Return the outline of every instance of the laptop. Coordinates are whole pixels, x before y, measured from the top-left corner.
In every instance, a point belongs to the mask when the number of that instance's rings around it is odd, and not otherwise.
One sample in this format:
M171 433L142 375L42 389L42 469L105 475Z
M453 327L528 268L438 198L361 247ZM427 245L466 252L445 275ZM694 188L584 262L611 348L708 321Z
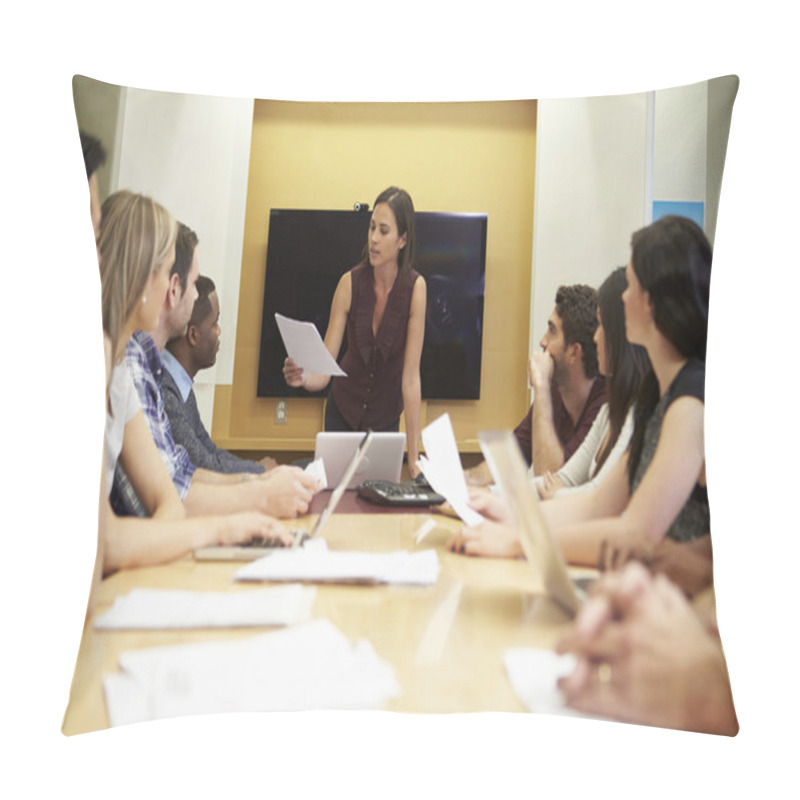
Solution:
M293 547L299 547L308 540L318 536L334 511L346 489L365 458L368 449L371 445L376 434L371 432L358 434L360 441L338 484L331 494L328 503L318 517L311 531L293 530L294 540ZM269 555L279 549L285 549L284 545L276 544L262 540L255 540L251 543L233 546L209 546L195 549L193 554L195 559L201 561L252 561Z
M369 456L362 461L350 480L347 489L354 489L367 480L383 480L397 482L400 478L405 447L405 434L401 432L375 432L373 436ZM316 438L315 459L322 459L328 482L327 488L332 488L340 483L341 479L364 437L363 432L319 432Z
M542 578L547 594L572 617L576 614L585 598L585 592L570 577L565 560L542 514L537 493L529 480L527 468L515 437L510 431L493 431L480 433L480 446L502 495L506 499L517 522L522 548L529 564Z

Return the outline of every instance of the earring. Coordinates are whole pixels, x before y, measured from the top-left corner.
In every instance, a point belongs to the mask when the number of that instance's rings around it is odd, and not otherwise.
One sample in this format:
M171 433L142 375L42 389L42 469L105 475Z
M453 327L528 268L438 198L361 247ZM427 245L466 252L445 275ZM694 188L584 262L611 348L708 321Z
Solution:
M146 295L143 295L142 299L142 303L146 305L147 301L147 299Z

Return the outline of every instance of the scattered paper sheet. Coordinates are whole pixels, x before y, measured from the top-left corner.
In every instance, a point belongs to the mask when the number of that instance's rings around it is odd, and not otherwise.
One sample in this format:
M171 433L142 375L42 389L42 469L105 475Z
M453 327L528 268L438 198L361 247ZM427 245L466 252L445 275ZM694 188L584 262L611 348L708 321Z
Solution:
M422 430L421 436L425 450L425 456L421 456L417 464L434 490L445 497L459 517L469 526L480 524L484 518L468 505L469 493L460 460L449 414L445 413L431 423Z
M318 539L307 542L301 549L278 549L267 557L246 564L235 573L235 581L299 581L337 583L382 583L428 585L435 584L439 571L439 561L435 550L431 549L414 552L400 551L381 553L354 551L329 551L324 540Z
M304 472L312 477L316 482L318 487L318 491L324 490L327 486L328 482L323 459L321 458L317 458L305 467Z
M346 376L326 347L315 325L311 322L297 321L276 313L275 317L278 328L288 355L306 372L312 374L339 376Z
M516 693L529 712L556 714L581 717L586 716L567 707L556 682L559 678L571 674L575 667L575 658L569 654L559 654L553 651L535 648L511 648L505 651L504 662L508 676Z
M136 588L125 595L117 598L111 608L95 620L95 627L99 629L179 629L186 628L288 625L308 620L315 597L315 589L296 584L238 592L218 592Z
M105 675L103 684L111 726L192 714L220 712L382 708L390 698L399 696L400 689L392 666L379 658L368 640L349 641L329 620L320 619L306 624L240 640L171 646L124 652L119 657L120 673Z

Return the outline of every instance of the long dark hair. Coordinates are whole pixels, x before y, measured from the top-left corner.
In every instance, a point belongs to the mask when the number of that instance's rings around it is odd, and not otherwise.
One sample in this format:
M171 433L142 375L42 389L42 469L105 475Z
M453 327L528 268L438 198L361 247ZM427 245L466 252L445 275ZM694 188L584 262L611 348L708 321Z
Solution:
M644 377L651 367L645 347L628 342L626 336L624 308L621 296L626 287L625 267L619 267L612 272L601 285L597 294L597 303L605 341L606 386L609 410L609 438L597 458L598 469L602 466L618 439L628 413L638 394Z
M702 229L687 217L667 216L633 234L631 264L641 286L649 295L656 327L683 357L705 360L706 354L712 255L712 248ZM631 484L640 459L644 441L644 429L659 399L659 384L652 368L643 381L636 407L634 426L628 465L629 479Z
M414 266L415 260L415 212L413 202L407 191L392 185L379 194L374 203L373 210L381 203L387 203L394 214L397 226L399 238L407 234L405 246L401 249L398 258L398 271L401 275ZM362 263L368 263L368 240L362 252Z

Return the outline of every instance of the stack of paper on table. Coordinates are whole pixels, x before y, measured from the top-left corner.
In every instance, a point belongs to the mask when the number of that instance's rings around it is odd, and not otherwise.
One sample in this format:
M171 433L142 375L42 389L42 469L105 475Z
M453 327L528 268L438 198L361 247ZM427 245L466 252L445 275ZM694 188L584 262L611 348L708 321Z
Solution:
M159 629L288 625L309 620L316 590L296 584L277 587L238 592L218 592L136 588L124 596L118 597L110 609L96 619L95 627L99 629Z
M354 551L330 551L323 539L308 541L302 548L280 549L261 559L248 563L235 573L235 579L241 581L297 581L347 583L381 583L430 585L436 582L439 570L439 561L435 550L430 549L411 553L404 551L381 553Z
M557 685L558 679L572 673L576 663L575 658L569 654L559 654L553 651L536 648L511 648L505 651L504 662L509 678L516 693L528 711L532 712L582 717L587 716L568 708L565 704L563 696Z
M280 711L330 709L375 709L384 707L388 700L401 694L393 667L379 658L367 640L352 643L329 621L323 619L241 640L172 646L125 652L118 659L122 673L105 675L103 683L111 726L191 714L245 711Z

